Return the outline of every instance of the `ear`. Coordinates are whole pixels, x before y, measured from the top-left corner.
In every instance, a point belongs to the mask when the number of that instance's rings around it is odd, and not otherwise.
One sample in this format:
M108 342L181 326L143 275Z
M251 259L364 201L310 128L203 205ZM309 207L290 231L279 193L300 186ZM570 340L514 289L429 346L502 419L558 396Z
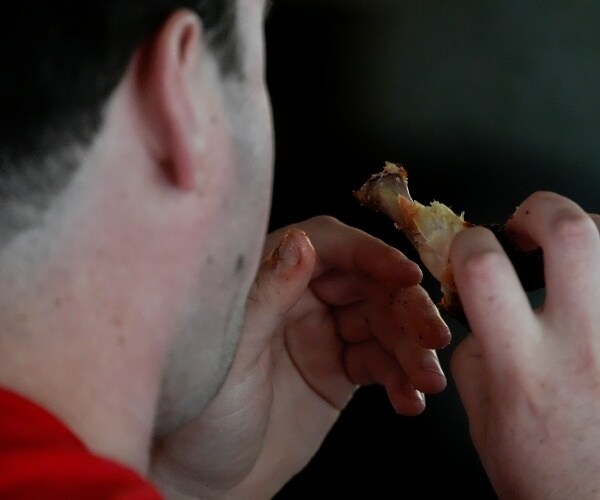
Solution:
M179 10L172 14L162 26L154 37L141 49L138 67L138 81L151 150L169 180L181 189L190 190L194 189L201 144L201 119L196 101L199 97L198 69L201 62L200 56L201 46L200 42L201 30L199 18L191 11Z

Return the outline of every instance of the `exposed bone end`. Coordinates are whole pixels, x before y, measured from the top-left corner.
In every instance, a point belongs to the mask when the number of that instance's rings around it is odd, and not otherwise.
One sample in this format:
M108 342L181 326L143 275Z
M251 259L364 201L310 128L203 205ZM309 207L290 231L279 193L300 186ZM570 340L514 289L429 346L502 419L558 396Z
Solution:
M358 200L360 204L374 211L383 213L397 224L401 224L405 223L403 213L399 206L398 201L399 197L403 197L412 202L412 199L408 190L408 177L406 171L402 165L390 162L386 162L382 171L373 175L357 190L353 192L354 197Z
M386 162L382 171L371 176L354 194L361 204L375 211L384 213L394 222L395 226L405 234L418 253L425 267L440 283L443 296L441 304L444 309L455 309L458 300L450 267L448 262L449 246L454 235L472 225L464 220L463 214L457 215L448 206L435 201L426 206L414 200L408 191L408 174L401 164Z
M412 199L408 189L408 174L401 164L386 162L382 171L371 176L354 195L362 205L388 216L399 230L403 232L416 249L423 264L440 284L442 297L438 305L464 324L467 323L455 285L452 271L449 261L449 252L451 241L457 233L473 225L464 219L464 214L457 215L447 206L434 200L428 207ZM544 287L543 260L541 249L527 252L521 251L510 240L510 236L505 233L503 225L488 225L483 226L493 230L514 266L526 291L536 290Z

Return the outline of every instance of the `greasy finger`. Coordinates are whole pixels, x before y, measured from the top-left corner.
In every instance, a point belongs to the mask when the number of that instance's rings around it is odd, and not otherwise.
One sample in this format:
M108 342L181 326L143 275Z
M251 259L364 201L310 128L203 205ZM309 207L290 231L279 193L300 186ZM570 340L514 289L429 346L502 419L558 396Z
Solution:
M546 286L546 308L559 315L567 308L574 317L573 311L583 311L590 308L585 306L588 302L596 303L600 302L600 291L596 285L600 280L600 234L594 220L580 207L572 201L555 193L538 192L528 198L515 213L514 220L543 248Z
M437 307L423 287L417 286L401 289L390 295L390 304L395 324L402 325L406 331L410 333L418 344L429 349L439 349L447 346L451 340L451 334L449 328L442 318Z
M317 252L318 257L315 275L319 275L331 269L337 269L348 273L363 274L383 283L391 283L397 286L409 286L419 283L422 278L422 272L418 265L409 259L397 249L362 231L347 225L332 217L320 216L312 219L302 224L302 228L307 232Z
M311 282L311 289L320 300L330 305L334 306L351 304L368 298L379 292L381 288L380 284L364 274L354 274L334 269L326 272L315 278Z
M379 331L386 324L386 330L392 330L390 344L394 344L392 339L399 335L409 338L416 345L430 349L442 348L448 345L451 339L450 330L441 317L437 308L424 289L418 285L393 292L373 294L367 299L345 306L335 308L335 314L338 334L344 342L361 342L373 337L373 330L372 325L377 324L375 331Z
M393 357L407 375L414 387L426 393L434 393L443 390L446 385L446 379L434 350L424 348L415 341L418 334L409 330L413 327L407 317L406 324L396 322L390 313L386 314L372 314L370 324L371 335L375 341Z
M423 394L412 385L407 375L394 357L374 341L357 344L349 344L344 350L344 363L348 377L355 383L362 385L380 384L385 386L390 402L397 413L405 415L416 415L421 413L425 407L425 399Z
M253 363L252 353L259 355L263 352L264 347L271 339L274 332L287 312L297 301L306 288L312 274L315 262L315 255L314 250L306 234L299 230L293 229L285 233L276 247L260 266L255 282L248 296L243 338L244 348L237 351L249 353L247 363Z

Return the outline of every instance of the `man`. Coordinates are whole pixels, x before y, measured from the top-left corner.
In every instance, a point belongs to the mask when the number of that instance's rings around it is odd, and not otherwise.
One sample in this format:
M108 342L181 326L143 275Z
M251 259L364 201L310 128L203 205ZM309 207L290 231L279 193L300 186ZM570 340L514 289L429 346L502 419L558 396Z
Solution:
M6 498L124 497L269 498L310 459L358 384L383 383L396 412L417 415L424 409L424 393L440 391L446 384L433 349L449 344L449 331L420 285L420 268L381 241L328 217L317 217L265 237L272 174L269 105L263 79L262 0L184 2L140 1L17 3L6 6L2 33L6 70L2 83L2 235L0 285L0 496ZM473 333L458 349L453 364L479 454L501 496L531 498L598 497L600 348L597 332L600 282L600 236L593 219L572 202L552 193L537 193L523 203L510 224L522 246L544 248L548 294L542 311L532 311L509 263L489 231L477 228L461 233L452 247L452 269Z
M308 461L359 384L383 383L397 412L416 415L424 409L423 393L441 391L446 383L434 350L449 343L449 331L419 283L422 276L418 266L382 242L330 218L318 217L264 238L271 196L272 148L269 102L264 82L263 35L264 0L19 3L6 7L4 45L10 68L2 87L2 234L0 279L0 405L2 412L0 447L0 497L157 496L268 498Z

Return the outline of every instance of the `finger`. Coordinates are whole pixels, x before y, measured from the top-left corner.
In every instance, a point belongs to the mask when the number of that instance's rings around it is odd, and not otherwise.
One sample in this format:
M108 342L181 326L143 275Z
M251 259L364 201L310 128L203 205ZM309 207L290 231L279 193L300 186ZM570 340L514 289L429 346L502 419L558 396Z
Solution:
M461 400L470 421L477 422L479 427L471 426L471 433L475 446L482 442L485 434L485 426L489 409L488 388L485 383L484 367L481 348L476 337L470 334L455 348L451 358L450 367L454 381Z
M527 208L522 205L520 205L506 223L504 231L508 238L520 248L525 251L533 250L539 247L539 243L532 239L532 237L523 225L524 220L528 218ZM588 214L600 232L600 215L593 213Z
M481 227L473 227L457 234L451 245L450 259L455 281L465 313L468 318L472 331L476 334L484 352L500 362L510 362L518 356L526 355L522 350L522 342L534 342L538 338L527 338L538 331L536 320L528 299L509 260L491 231Z
M308 234L318 254L318 259L315 271L315 277L320 275L331 269L335 269L349 273L366 275L377 281L398 286L411 286L419 283L422 278L422 272L418 265L409 259L398 250L378 239L362 231L344 224L335 218L324 216L320 216L304 223L303 227Z
M546 286L546 310L552 311L561 317L566 309L572 318L590 309L587 304L600 302L600 291L596 285L600 280L600 235L596 223L584 210L572 201L555 193L539 192L529 197L517 210L512 222L543 248Z
M446 385L446 379L436 354L433 350L422 347L417 341L419 333L411 331L414 327L412 315L405 315L399 321L395 320L389 305L376 302L369 307L365 309L365 318L370 318L368 322L360 321L366 331L357 333L352 327L353 309L347 308L337 316L337 326L338 336L345 341L349 335L353 335L354 344L358 342L358 335L362 334L363 341L369 342L374 341L390 354L407 375L411 383L416 389L428 393L434 393L443 390ZM414 311L416 317L419 311ZM345 331L347 327L351 332Z
M592 219L596 225L596 226L600 231L600 215L598 214L589 214Z
M348 376L354 383L362 385L380 384L384 386L391 404L397 413L405 415L418 415L425 409L425 396L413 386L407 375L393 356L374 341L357 344L348 344L343 353L344 363Z
M297 229L291 229L285 233L275 248L260 266L254 285L249 294L246 309L246 319L243 339L245 351L259 356L288 311L297 301L305 290L310 280L316 260L315 251L310 241L305 233ZM256 361L250 355L248 362Z
M386 329L393 332L389 343L393 345L393 338L401 335L410 339L415 344L430 349L442 348L448 345L451 339L450 330L441 317L437 308L424 289L418 285L386 294L381 292L366 299L347 306L336 307L334 311L338 334L344 342L363 342L373 337L373 332L382 330L380 325L386 325ZM374 329L373 324L379 325Z
M449 328L442 318L438 309L424 288L419 285L399 290L390 296L390 300L392 308L392 315L395 323L404 325L405 329L412 334L417 344L429 349L437 349L446 347L451 342L451 333Z
M355 303L366 299L380 292L382 285L367 275L362 274L350 273L333 269L312 280L311 285L311 289L319 299L325 303L335 306L341 306Z
M406 334L412 327L409 321L406 326L388 322L376 317L372 323L373 336L382 347L393 356L406 373L413 386L421 391L428 393L436 393L444 389L446 385L446 378L442 369L435 351L425 348L413 341L414 335Z

